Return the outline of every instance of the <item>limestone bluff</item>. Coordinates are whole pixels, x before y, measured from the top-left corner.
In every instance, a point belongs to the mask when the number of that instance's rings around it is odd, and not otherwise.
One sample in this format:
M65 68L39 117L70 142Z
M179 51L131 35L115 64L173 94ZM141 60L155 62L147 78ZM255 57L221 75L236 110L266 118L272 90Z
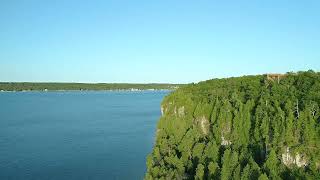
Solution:
M284 74L247 76L221 79L215 79L185 86L173 92L163 100L161 107L162 116L159 121L156 136L156 141L152 152L147 159L147 172L144 179L267 179L320 179L320 114L319 110L320 96L320 73L309 70L305 72L289 73Z

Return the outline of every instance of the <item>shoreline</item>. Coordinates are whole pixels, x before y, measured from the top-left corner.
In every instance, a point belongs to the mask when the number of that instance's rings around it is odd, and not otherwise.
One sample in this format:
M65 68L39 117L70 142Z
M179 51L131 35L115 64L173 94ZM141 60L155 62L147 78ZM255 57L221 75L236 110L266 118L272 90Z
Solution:
M92 91L97 92L156 92L169 91L173 91L177 89L145 89L140 90L122 89L118 89L116 90L17 90L19 91L13 90L15 91L0 90L0 93L14 93L20 92L18 93L31 92L44 92L42 93L51 92L94 92Z
M64 91L133 91L131 92L140 91L151 91L174 90L180 88L184 84L157 84L153 83L147 84L138 84L116 83L101 83L97 84L81 83L43 83L21 82L0 82L0 92L24 92L37 91L41 92L54 91L59 91L57 92Z

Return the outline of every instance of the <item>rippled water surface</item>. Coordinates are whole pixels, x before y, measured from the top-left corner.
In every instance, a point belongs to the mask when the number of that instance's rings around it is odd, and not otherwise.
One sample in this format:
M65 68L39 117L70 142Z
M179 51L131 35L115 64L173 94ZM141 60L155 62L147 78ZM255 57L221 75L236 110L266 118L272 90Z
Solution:
M0 92L0 179L25 180L38 180L55 179L59 180L110 179L142 179L146 170L145 159L147 155L151 151L154 139L156 124L160 115L160 102L168 92L152 92L148 91L142 92L78 92Z

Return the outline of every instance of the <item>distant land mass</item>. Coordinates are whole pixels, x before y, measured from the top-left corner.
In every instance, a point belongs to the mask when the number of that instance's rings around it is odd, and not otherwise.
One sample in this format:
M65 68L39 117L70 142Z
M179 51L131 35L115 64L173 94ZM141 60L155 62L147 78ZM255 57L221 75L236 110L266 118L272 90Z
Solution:
M310 70L303 72L280 74L270 74L209 80L195 84L190 84L180 88L164 98L161 107L162 116L157 124L156 139L152 152L147 158L147 171L145 179L192 179L200 180L204 179L241 180L294 179L320 179L320 73Z
M159 83L141 84L119 83L50 83L24 82L0 82L0 91L44 91L75 90L111 90L129 90L133 91L146 90L174 90L184 85L181 84L165 84Z

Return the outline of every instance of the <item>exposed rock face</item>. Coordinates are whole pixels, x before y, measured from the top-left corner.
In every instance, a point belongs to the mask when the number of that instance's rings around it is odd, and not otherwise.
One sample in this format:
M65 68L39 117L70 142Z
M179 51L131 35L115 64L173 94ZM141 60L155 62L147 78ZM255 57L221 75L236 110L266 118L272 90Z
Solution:
M294 158L291 156L289 148L287 146L286 151L286 152L282 154L282 162L287 166L288 166L294 163Z
M287 165L285 166L289 166L296 165L298 167L305 167L309 164L308 163L305 157L301 155L298 153L297 152L295 156L293 156L291 155L289 147L287 147L286 150L286 152L282 154L282 160L283 164Z
M231 125L230 123L226 123L223 127L221 134L221 145L226 146L230 145L233 143L224 136L228 136L231 132Z
M200 127L203 134L206 135L209 133L209 120L205 118L205 116L200 117L202 118L198 118L197 117L196 122Z
M225 138L222 134L221 139L221 145L226 146L227 146L232 144L230 140L225 139Z
M185 115L185 106L177 107L176 104L175 106L173 102L169 102L166 104L162 104L161 107L161 115L164 116L167 112L168 114L168 110L171 111L170 109L174 108L173 109L173 114L176 116L180 117L184 117Z
M164 113L164 108L165 107L161 106L161 114L163 117Z
M166 104L162 104L161 107L161 115L164 116L167 112L169 108L173 103L174 102L170 102Z
M174 115L175 115L179 117L184 117L185 115L185 107L184 106L177 108L177 106L174 106Z
M183 117L185 114L185 107L183 106L179 108L178 109L178 115L179 117Z
M297 153L295 158L295 162L298 167L306 167L308 164L307 160L304 158L306 157L300 156L301 155Z

